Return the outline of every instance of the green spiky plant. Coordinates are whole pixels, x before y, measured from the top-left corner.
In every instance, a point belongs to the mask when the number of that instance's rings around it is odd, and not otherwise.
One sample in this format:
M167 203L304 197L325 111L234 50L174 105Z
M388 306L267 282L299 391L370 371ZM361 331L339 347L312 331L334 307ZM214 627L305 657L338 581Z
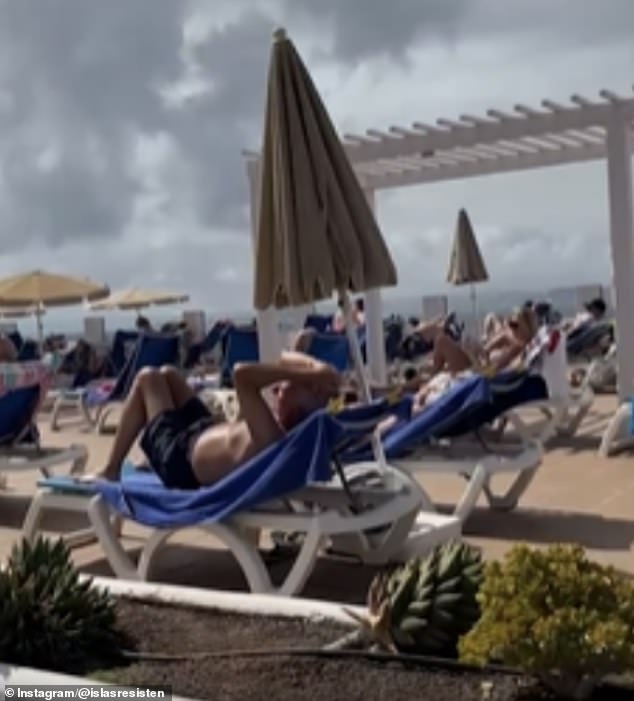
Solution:
M32 544L25 540L15 545L7 562L0 571L0 659L6 662L50 669L56 671L77 671L96 661L119 660L124 639L115 627L115 605L109 594L94 587L91 580L80 581L79 574L72 564L69 551L62 540L55 542L39 538Z
M470 630L480 617L480 611L476 596L483 578L483 566L480 553L466 544L456 542L438 547L426 558L412 560L390 572L380 574L373 580L368 593L368 617L361 617L348 611L360 624L365 637L381 648L405 653L455 657L459 638Z

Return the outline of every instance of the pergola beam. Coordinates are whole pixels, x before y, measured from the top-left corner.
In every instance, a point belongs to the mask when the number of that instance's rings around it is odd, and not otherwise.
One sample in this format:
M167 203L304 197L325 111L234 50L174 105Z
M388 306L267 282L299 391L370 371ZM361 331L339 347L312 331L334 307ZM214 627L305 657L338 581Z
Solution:
M502 157L493 160L481 161L471 164L464 164L454 167L446 167L430 172L413 172L393 177L375 176L364 176L364 186L375 190L396 188L432 182L474 177L508 172L529 170L543 167L590 161L605 158L605 148L603 144L599 145L549 151L548 153L538 152L531 154L523 154L508 158Z
M420 134L404 130L403 134L373 141L356 137L357 143L347 144L347 152L352 162L357 163L384 158L395 158L416 152L449 150L458 146L467 147L479 144L494 143L502 139L509 140L541 136L599 125L604 127L610 117L613 101L619 97L605 91L606 98L610 101L599 104L566 107L545 113L532 110L523 116L510 115L491 109L487 114L499 121L474 125L460 124L443 129L422 123L415 123L414 127ZM618 103L623 112L623 118L630 123L634 118L634 99L620 99ZM447 124L449 120L440 120L442 124Z

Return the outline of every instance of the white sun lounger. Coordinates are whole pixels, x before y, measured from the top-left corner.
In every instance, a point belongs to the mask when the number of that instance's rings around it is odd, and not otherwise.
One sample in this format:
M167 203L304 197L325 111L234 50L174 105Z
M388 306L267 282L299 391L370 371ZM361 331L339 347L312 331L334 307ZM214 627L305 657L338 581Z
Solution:
M574 436L592 406L595 396L590 383L590 375L586 374L584 381L579 388L572 388L568 382L565 334L556 328L542 327L536 337L529 362L529 367L544 378L549 392L549 398L526 403L515 409L509 411L507 415L509 422L520 434L526 440L534 439L543 445L555 436L566 437ZM537 412L541 416L540 420L528 423L524 418L527 411ZM552 342L552 334L559 334L559 339Z
M501 511L510 511L514 509L532 481L542 462L543 449L540 443L534 440L517 444L492 443L485 447L472 440L458 439L434 447L420 448L405 459L390 461L397 467L423 479L425 475L451 474L464 479L466 483L463 493L455 505L452 512L463 523L468 520L476 506L480 496L484 496L490 508ZM495 493L494 480L502 476L514 477L511 483L502 493ZM435 508L431 498L421 486L423 508L430 511Z
M69 510L87 514L91 526L116 576L141 580L151 578L151 566L162 547L173 534L186 528L195 528L213 534L229 548L241 567L251 591L292 595L300 591L313 569L320 550L345 539L348 554L354 554L366 563L385 564L423 554L437 545L460 537L461 521L455 517L421 512L421 489L410 476L383 464L378 477L376 469L361 480L345 480L345 485L338 476L328 483L311 484L281 498L232 515L221 522L205 520L175 528L154 528L143 547L140 559L136 564L120 544L121 517L110 508L102 496L83 485L68 483L61 485L44 482L35 494L23 525L23 535L31 540L38 533L43 512L52 509ZM258 546L259 533L269 530L304 534L304 539L289 573L279 586L273 584Z
M401 477L396 480L395 488L388 490L382 488L354 490L366 508L358 514L352 512L342 489L337 486L309 487L283 502L263 506L255 510L241 513L222 523L202 523L192 526L216 537L230 550L240 566L252 592L277 594L290 596L300 592L315 566L320 551L339 538L346 543L346 552L369 564L383 564L400 561L425 553L435 546L460 537L460 521L456 518L426 512L421 518L421 492ZM59 493L43 487L35 494L23 526L23 536L32 540L39 531L40 520L45 510L57 509L85 513L115 575L124 579L147 580L152 577L152 566L161 550L170 538L183 529L154 529L143 545L140 557L136 564L120 542L122 523L101 497ZM306 534L302 545L288 574L280 585L274 586L258 546L260 533L267 530Z

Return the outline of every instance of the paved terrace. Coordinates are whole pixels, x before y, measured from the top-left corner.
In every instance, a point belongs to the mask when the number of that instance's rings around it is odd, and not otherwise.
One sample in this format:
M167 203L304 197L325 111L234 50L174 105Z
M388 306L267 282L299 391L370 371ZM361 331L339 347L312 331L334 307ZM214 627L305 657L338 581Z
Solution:
M587 548L592 557L634 575L634 456L626 454L602 461L596 454L601 434L616 405L615 396L603 396L598 398L576 437L552 444L536 478L518 509L511 514L493 513L481 507L466 525L465 538L482 548L486 558L498 557L518 540L540 545L556 542L578 542ZM227 589L245 589L239 568L213 538L198 531L185 531L157 561L155 578L166 582ZM373 570L356 564L324 558L318 565L305 590L305 596L335 600L362 601ZM35 473L10 475L9 491L0 493L0 561L5 557L20 534L21 523L36 481ZM85 433L71 426L58 433L51 433L42 425L44 443L53 445L82 441L90 450L89 469L96 470L102 465L111 437ZM452 503L460 493L463 485L454 477L426 476L422 482L438 503ZM97 544L74 550L75 561L86 572L104 575L112 574ZM79 524L58 514L44 522L47 529L66 529ZM126 547L134 551L142 530L127 523L124 530Z

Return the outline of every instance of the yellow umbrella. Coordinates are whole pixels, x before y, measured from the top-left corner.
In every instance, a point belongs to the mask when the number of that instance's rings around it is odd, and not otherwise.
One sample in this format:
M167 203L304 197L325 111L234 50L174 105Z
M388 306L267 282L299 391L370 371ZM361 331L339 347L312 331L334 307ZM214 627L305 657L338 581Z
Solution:
M41 316L45 307L54 306L65 306L98 299L109 295L109 288L86 279L72 277L38 270L0 280L0 307L33 307L37 322L39 339L41 343L43 335Z
M262 159L260 211L256 255L254 298L256 308L295 306L314 303L337 292L343 301L349 337L364 389L368 390L361 369L361 360L348 291L359 292L372 288L396 285L396 270L373 214L310 75L284 30L276 30L269 70Z
M108 297L91 305L91 310L139 310L143 308L155 305L166 305L183 303L189 300L189 295L165 291L136 288L130 288L114 292Z
M477 305L475 283L488 281L489 277L469 218L465 210L461 209L459 213L454 238L450 255L449 269L447 275L447 282L457 286L467 284L471 285L471 295L474 319L477 325Z
M14 306L23 307L39 305L52 306L65 306L98 299L109 295L109 288L86 279L70 277L38 270L0 280L0 306Z

